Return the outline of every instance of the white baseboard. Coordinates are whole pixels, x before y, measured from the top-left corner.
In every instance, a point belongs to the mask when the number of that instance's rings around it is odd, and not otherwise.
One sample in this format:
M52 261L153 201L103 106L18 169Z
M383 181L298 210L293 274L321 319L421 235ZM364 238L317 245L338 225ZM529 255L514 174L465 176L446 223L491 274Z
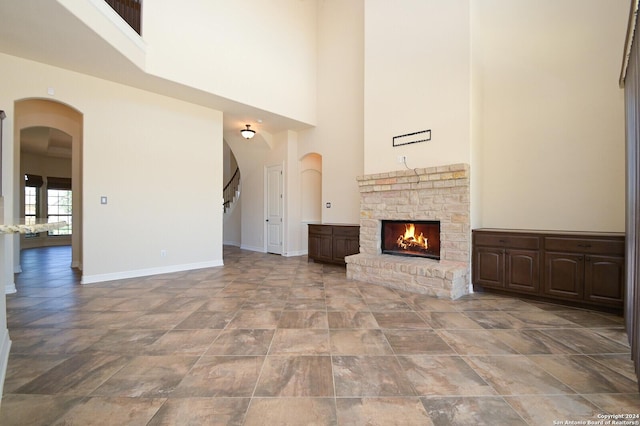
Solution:
M232 241L223 241L223 245L235 246L236 247L241 247L241 246L240 242Z
M308 255L308 250L301 250L297 251L291 251L283 255L286 257L292 257Z
M8 331L9 330L5 329L0 332L0 401L3 394L3 388L5 380L9 357L10 350L11 346L11 342Z
M246 250L258 252L265 253L265 251L264 247L258 247L245 245L241 245L240 248Z
M89 284L101 282L125 279L142 277L147 276L178 272L215 267L223 266L223 260L217 260L215 261L201 262L197 263L176 265L171 266L119 272L106 274L86 275L82 275L81 284Z
M14 282L9 282L11 283L7 283L5 287L5 294L13 294L17 293L17 290Z
M301 250L299 251L293 251L285 253L282 254L283 257L290 257L307 255L308 254L308 250ZM262 247L251 246L245 245L241 245L240 248L244 250L247 250L257 252L266 253L265 249Z

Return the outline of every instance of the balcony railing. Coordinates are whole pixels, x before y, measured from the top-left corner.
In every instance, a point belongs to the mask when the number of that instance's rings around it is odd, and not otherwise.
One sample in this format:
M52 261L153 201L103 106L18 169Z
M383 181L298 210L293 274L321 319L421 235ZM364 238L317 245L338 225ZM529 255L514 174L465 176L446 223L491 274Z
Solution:
M109 4L137 33L141 35L141 8L142 0L105 0L107 4Z

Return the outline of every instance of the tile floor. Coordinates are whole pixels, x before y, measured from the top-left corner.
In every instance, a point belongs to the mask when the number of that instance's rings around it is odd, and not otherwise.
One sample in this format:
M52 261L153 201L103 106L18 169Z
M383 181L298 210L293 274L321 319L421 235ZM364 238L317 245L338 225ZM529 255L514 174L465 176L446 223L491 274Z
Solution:
M479 293L456 301L441 300L345 279L345 268L309 263L305 257L286 258L225 247L223 267L82 286L68 266L70 249L66 247L23 251L23 272L15 277L19 293L7 296L7 316L12 345L0 414L1 425L313 425L553 425L555 421L598 421L603 414L640 413L640 398L621 317Z

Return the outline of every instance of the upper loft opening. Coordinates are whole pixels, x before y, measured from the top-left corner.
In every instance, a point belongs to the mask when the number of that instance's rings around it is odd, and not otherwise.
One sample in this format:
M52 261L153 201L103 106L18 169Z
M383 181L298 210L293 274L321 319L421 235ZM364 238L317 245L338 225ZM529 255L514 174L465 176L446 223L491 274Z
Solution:
M141 36L141 6L142 0L105 0L108 5L119 15Z

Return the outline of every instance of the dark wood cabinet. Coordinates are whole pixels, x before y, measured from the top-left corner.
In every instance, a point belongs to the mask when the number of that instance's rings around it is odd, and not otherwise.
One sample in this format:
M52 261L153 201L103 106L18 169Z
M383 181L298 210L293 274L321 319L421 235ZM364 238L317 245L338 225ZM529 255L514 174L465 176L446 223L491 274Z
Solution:
M343 264L345 256L359 253L359 227L343 226L333 228L333 256L336 260L340 260Z
M474 289L531 296L542 299L560 301L581 306L610 308L617 311L623 307L624 283L624 235L619 233L598 233L522 231L491 229L479 229L473 231L473 259L472 278Z
M474 270L473 268L474 283L487 287L504 288L504 250L490 247L481 247L474 251Z
M592 302L597 303L618 306L622 306L624 301L624 292L625 264L623 256L599 256L587 256L585 266L585 298ZM615 283L615 285L610 284Z
M622 307L624 287L624 238L616 238L612 236L598 236L590 235L583 238L557 236L545 238L546 257L550 259L546 266L545 292L551 295L558 295L600 305L616 307Z
M332 228L320 225L309 225L308 244L308 255L310 259L320 261L331 262L333 257Z
M584 278L584 256L570 253L545 253L545 278L544 293L550 296L559 297L564 299L583 300Z
M359 253L359 226L355 225L321 224L310 224L308 232L308 258L315 261L341 264L345 264L345 256Z
M531 249L538 249L540 245L539 238L525 235L507 235L492 233L478 233L474 231L473 238L474 247L473 254L474 263L473 268L473 283L478 286L502 289L508 289L519 292L534 293L539 291L539 252Z
M506 272L505 287L508 289L536 294L539 290L539 277L540 273L539 254L537 251L527 250L506 250Z

